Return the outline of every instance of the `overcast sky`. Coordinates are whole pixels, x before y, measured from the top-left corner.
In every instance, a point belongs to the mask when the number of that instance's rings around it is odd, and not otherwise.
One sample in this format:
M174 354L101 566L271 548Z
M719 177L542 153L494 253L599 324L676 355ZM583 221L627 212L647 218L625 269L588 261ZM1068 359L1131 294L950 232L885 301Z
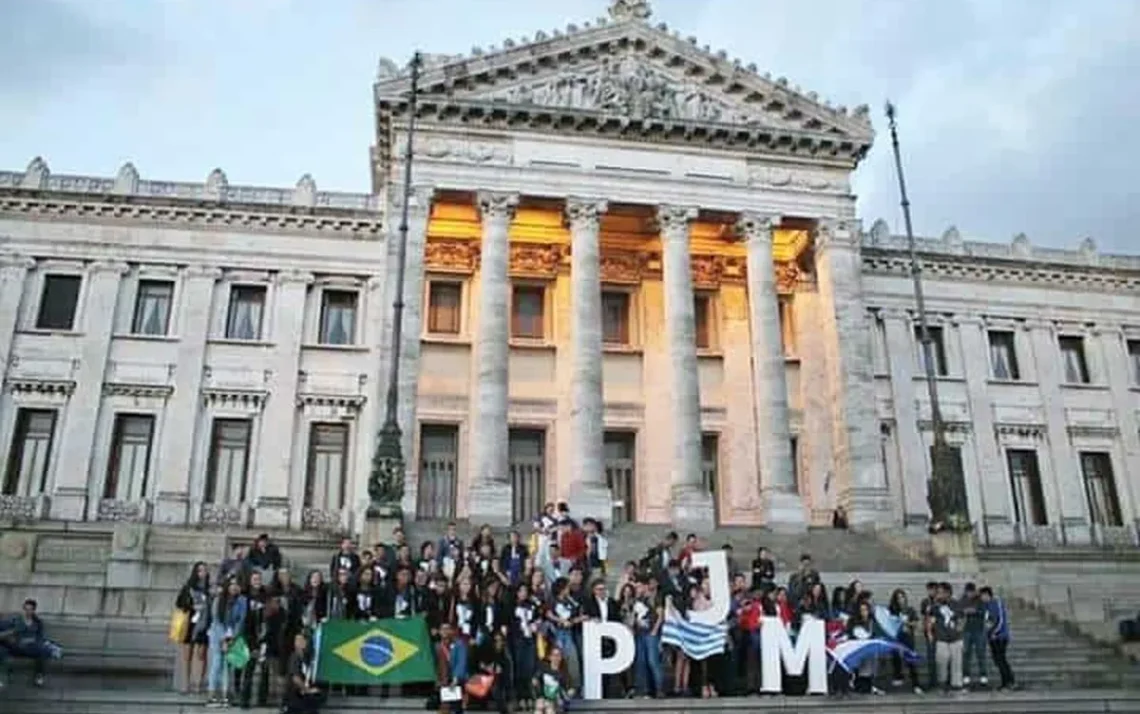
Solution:
M1004 242L1024 231L1034 243L1075 248L1082 237L1093 236L1102 251L1140 252L1140 241L1131 235L1140 221L1140 189L1132 166L1140 157L1140 0L653 0L654 22L661 22L843 105L871 104L879 138L857 175L860 214L867 224L882 216L899 232L902 226L882 105L888 96L899 106L904 155L917 231L935 236L954 223L966 238ZM39 153L55 172L111 175L129 159L144 177L201 181L215 165L225 169L230 182L291 186L308 171L322 189L369 190L368 151L373 132L370 92L379 56L405 61L415 49L455 54L603 15L609 0L26 0L0 0L0 167L21 170Z

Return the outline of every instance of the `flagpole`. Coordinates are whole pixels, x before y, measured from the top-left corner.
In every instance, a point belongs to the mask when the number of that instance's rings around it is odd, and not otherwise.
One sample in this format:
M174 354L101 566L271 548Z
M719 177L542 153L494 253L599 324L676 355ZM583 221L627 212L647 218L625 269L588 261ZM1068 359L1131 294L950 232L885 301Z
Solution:
M930 531L937 532L944 530L961 531L970 529L968 511L960 462L956 463L946 439L945 425L939 399L938 378L922 280L922 267L913 230L910 208L903 168L894 105L888 101L885 110L888 121L909 253L911 274L925 371L925 379L930 402L933 437L931 478L928 482L928 502L931 514Z
M313 665L310 669L307 679L307 685L312 687L316 674L319 663L323 628L323 623L318 625L314 637L314 650Z

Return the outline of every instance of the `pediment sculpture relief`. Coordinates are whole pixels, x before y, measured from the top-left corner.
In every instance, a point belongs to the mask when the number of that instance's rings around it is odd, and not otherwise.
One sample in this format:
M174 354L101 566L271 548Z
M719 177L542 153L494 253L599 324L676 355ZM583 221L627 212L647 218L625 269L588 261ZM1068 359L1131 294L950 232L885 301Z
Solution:
M631 56L608 59L594 67L557 75L536 82L512 86L487 95L487 99L514 104L569 108L644 119L685 120L718 123L755 124L776 124L770 116L760 117L713 96L691 84L680 82Z

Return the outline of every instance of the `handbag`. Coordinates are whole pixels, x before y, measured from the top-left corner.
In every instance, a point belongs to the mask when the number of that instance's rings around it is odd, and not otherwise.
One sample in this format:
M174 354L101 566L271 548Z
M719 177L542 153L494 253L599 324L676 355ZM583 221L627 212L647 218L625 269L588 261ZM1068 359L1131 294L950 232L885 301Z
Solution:
M225 656L225 661L228 666L236 670L242 669L249 663L251 656L250 651L244 637L238 636L231 641L227 649Z
M495 680L495 676L491 674L475 674L465 683L465 691L472 697L476 699L483 699L487 698L491 691Z
M172 611L170 619L168 636L171 642L177 644L181 644L185 641L190 622L189 614L181 609L176 609Z

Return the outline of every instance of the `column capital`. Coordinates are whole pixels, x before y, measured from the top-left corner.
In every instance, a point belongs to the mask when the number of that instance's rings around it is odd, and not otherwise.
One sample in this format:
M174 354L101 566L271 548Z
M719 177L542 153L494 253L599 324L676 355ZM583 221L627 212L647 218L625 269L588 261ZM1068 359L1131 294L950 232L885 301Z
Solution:
M108 273L121 275L125 275L129 270L129 266L126 262L118 261L103 260L93 262L88 266L88 270L91 274Z
M608 202L604 199L581 197L567 197L565 204L564 213L567 224L573 229L588 229L597 230L602 216L608 209Z
M425 217L430 213L432 201L435 193L435 187L428 185L413 185L409 193L409 217L416 217L421 218ZM402 185L392 188L390 204L396 213L393 217L398 221L400 217L399 212L403 209L404 194Z
M770 245L773 239L774 231L781 223L782 219L781 215L755 212L745 212L740 214L736 224L737 231L749 242L757 241Z
M0 269L17 268L15 269L29 270L35 267L35 260L29 256L12 253L0 254Z
M817 221L814 233L814 241L816 249L822 251L832 247L855 248L859 247L861 234L860 223L857 219L823 218Z
M699 212L698 208L694 206L663 205L658 206L656 210L656 219L661 235L668 237L683 237L687 239L689 225L697 216Z
M519 202L519 193L504 192L480 191L477 195L477 206L483 219L511 220L514 216Z

